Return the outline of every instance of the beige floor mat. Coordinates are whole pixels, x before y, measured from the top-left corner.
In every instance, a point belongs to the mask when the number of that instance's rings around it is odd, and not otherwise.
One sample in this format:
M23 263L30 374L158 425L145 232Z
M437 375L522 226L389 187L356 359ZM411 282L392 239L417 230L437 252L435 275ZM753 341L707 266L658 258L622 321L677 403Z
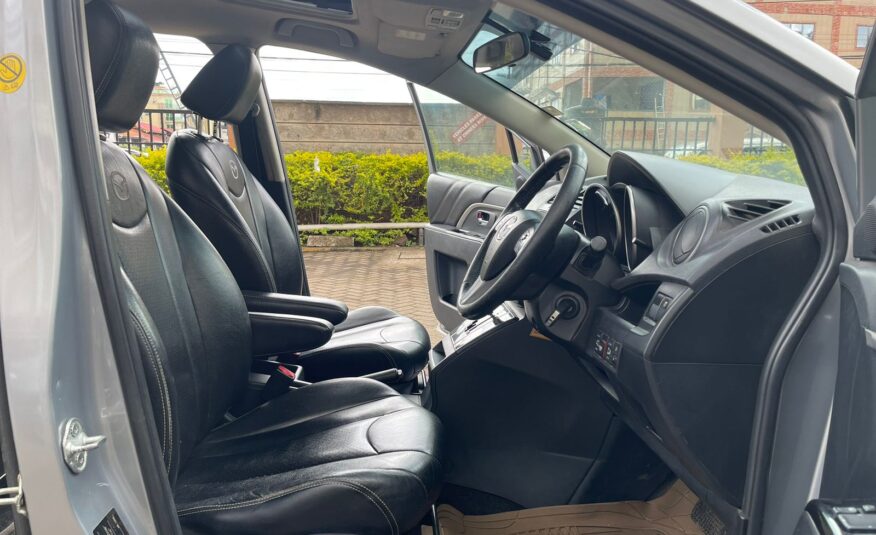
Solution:
M441 505L438 509L438 517L443 535L596 535L600 534L623 535L702 535L702 531L695 525L690 516L697 499L687 487L679 481L660 497L648 502L637 501L546 507L482 516L466 516L451 506ZM432 535L431 527L423 527L423 535Z

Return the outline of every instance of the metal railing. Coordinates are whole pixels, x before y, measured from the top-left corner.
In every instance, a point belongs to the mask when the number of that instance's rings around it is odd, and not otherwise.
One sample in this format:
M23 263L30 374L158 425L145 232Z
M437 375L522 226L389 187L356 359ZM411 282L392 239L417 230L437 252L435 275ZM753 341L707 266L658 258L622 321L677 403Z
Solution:
M134 153L141 153L153 151L165 147L174 131L189 128L197 128L197 122L199 118L195 113L189 110L147 109L147 108L136 125L126 132L116 134L115 143L127 151ZM228 139L227 123L203 120L202 125L203 131L211 133L222 139Z
M790 147L778 139L753 126L750 126L747 135L743 141L742 152L745 154L761 154L767 151L778 151L789 150Z
M595 141L611 151L626 150L649 153L673 158L701 154L708 154L711 128L715 118L664 118L654 117L644 118L622 117L607 117L602 120L602 125L593 124L590 128L599 133Z
M715 121L713 117L690 118L628 117L603 117L586 120L587 136L610 151L625 150L644 152L673 158L710 154L714 148L709 145L712 126ZM198 115L189 110L146 109L137 124L127 132L117 134L115 140L118 145L132 153L142 153L156 150L166 146L173 132L186 128L197 128ZM759 154L768 150L787 150L787 146L777 139L751 126L742 144L742 153ZM228 128L225 122L203 120L202 127L204 132L208 132L224 140L228 140Z

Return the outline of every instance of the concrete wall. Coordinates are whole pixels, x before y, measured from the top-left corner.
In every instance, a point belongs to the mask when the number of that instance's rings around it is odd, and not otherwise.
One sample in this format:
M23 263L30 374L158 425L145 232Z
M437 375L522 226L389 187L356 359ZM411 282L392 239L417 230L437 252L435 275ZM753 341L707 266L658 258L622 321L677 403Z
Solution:
M284 151L289 152L296 150L322 150L334 152L348 151L376 153L390 152L404 154L424 151L423 135L414 107L408 104L343 103L337 102L273 101L278 130Z

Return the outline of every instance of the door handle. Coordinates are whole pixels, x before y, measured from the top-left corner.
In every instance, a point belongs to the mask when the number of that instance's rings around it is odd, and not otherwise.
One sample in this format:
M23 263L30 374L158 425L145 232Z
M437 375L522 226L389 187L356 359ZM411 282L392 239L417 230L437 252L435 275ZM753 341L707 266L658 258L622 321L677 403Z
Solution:
M479 226L485 226L489 225L493 218L493 214L487 211L483 210L476 210L476 219Z

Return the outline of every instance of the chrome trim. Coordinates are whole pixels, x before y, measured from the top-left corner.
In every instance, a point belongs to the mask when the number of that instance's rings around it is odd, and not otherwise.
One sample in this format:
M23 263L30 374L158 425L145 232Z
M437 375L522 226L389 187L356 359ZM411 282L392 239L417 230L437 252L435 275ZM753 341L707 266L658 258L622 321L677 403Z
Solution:
M876 350L876 331L871 330L865 327L864 326L865 341L868 348Z
M637 248L636 243L637 239L637 222L633 189L631 186L625 184L623 201L624 215L623 222L624 220L624 243L626 258L626 262L629 272L632 272L637 262L632 261L637 255ZM629 220L630 226L626 225L627 221L627 208L629 205ZM629 227L629 239L627 239L627 227Z
M610 189L603 184L595 183L587 186L583 189L581 207L579 214L579 218L582 226L584 236L591 240L594 236L589 235L584 219L584 209L586 205L588 196L591 190L596 190L597 193L611 209L614 217L615 229L615 239L613 243L610 243L609 252L616 254L620 242L624 238L620 215Z

